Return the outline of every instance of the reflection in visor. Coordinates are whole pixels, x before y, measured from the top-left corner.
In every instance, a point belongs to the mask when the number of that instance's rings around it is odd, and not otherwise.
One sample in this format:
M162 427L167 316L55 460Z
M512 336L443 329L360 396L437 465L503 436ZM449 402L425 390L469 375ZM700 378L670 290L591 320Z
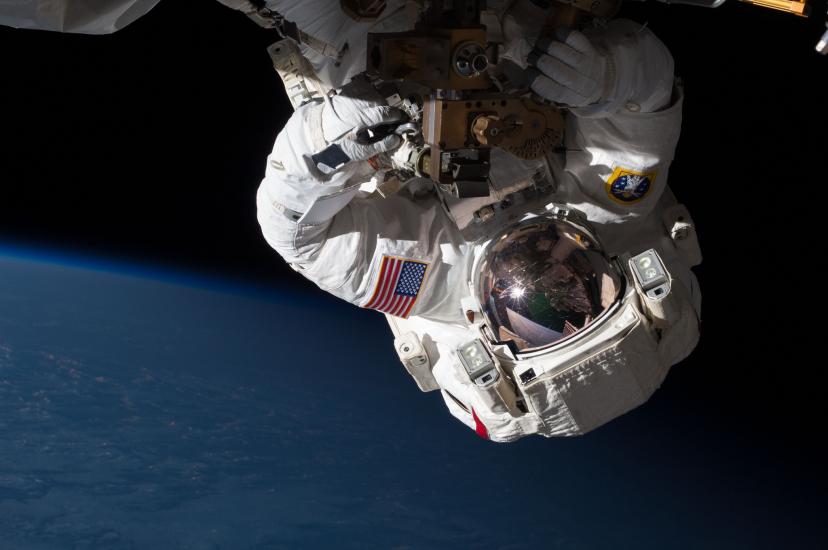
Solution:
M482 262L478 288L483 309L496 338L500 341L512 341L521 350L550 344L573 334L587 326L615 302L621 287L620 278L592 238L581 230L566 222L558 220L545 220L515 227L490 246Z

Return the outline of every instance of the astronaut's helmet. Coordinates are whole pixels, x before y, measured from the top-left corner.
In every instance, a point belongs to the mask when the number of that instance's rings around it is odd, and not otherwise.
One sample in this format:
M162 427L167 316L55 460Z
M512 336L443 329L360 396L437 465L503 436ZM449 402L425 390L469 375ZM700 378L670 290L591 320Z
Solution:
M512 342L520 353L556 344L573 336L596 322L621 297L625 279L602 250L597 239L585 224L576 224L568 216L551 213L512 224L488 242L476 263L474 290L494 343Z

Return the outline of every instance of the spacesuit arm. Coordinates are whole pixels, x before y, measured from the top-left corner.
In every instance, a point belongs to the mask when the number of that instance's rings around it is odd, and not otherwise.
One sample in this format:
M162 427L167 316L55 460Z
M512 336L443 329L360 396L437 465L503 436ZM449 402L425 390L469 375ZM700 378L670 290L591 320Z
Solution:
M669 107L674 101L674 63L672 55L662 41L646 26L629 20L614 20L604 29L591 37L595 42L597 47L605 52L608 58L608 77L612 82L607 96L597 104L573 109L573 113L581 117L609 116L622 110L641 113L653 113Z
M424 293L427 285L452 278L457 271L451 268L461 262L446 258L462 247L462 240L437 201L429 197L419 201L404 194L385 198L359 191L361 184L370 180L375 171L368 159L379 152L396 147L398 140L394 135L374 144L360 145L349 138L354 129L387 122L399 116L399 112L382 104L376 99L361 99L344 89L331 102L306 105L295 112L278 136L257 195L258 219L266 240L295 269L323 289L354 304L390 313L420 314L427 311L434 313L451 298L444 293ZM312 156L332 144L340 145L352 160L326 175L314 166ZM410 271L405 296L399 295L385 303L378 298L398 279L402 280L401 269ZM400 302L399 310L391 307L393 300ZM452 288L463 288L458 282ZM393 276L391 266L398 270ZM412 307L403 308L405 301Z
M584 34L577 31L558 29L554 39L540 39L528 57L531 68L527 72L533 90L547 99L571 107L571 112L580 117L608 117L623 109L643 113L656 112L670 105L673 91L673 59L668 49L646 26L627 20L614 20L602 29L591 29Z
M0 6L0 24L23 29L35 29L86 34L109 34L125 27L151 10L161 0L23 0L14 2L3 2Z
M585 83L603 74L606 80L599 88L603 90L599 99L570 108L565 137L566 154L565 173L560 179L559 195L561 200L584 212L593 223L615 224L648 216L659 202L667 185L668 171L674 156L680 132L682 95L675 83L673 59L666 47L649 29L631 21L619 20L610 23L606 29L597 29L576 39L570 34L566 39L576 50L587 51L581 43L588 40L594 57L569 55L561 42L550 44L547 50L575 65L567 75L567 85L574 88L579 81L573 73L577 67ZM558 65L542 58L536 60L538 69L550 71L549 80L557 74L551 68ZM533 88L553 96L557 86L544 87L547 80L538 80ZM594 71L595 66L606 66L605 71ZM592 88L585 86L581 97Z
M356 220L350 219L348 205L358 193L360 185L372 177L374 170L367 160L370 154L358 159L353 159L330 173L324 173L313 163L313 156L329 147L330 143L325 137L323 122L327 105L321 102L306 105L295 111L277 137L272 151L267 160L265 175L257 194L257 215L265 240L292 266L324 289L332 292L343 285L353 271L363 269L359 264L360 249L364 248L363 238L356 229ZM334 234L339 234L338 261L324 260L317 262L327 242L333 238ZM327 264L329 271L315 268ZM358 106L354 105L353 112L359 112Z

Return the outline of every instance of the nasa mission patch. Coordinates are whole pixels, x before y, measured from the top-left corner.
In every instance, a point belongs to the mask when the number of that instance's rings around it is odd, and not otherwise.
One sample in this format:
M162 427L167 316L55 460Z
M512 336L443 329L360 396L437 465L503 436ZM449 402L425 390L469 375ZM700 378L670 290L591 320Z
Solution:
M606 183L606 190L609 197L614 201L620 204L627 205L634 204L644 199L650 191L656 178L656 172L652 172L646 173L620 167L616 167L613 173L608 179Z

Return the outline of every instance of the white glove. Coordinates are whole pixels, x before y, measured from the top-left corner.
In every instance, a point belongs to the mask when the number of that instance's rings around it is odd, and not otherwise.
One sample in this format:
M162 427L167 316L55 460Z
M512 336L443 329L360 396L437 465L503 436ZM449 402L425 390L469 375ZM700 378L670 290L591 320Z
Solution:
M342 193L347 188L356 190L359 184L369 180L374 170L365 159L398 146L402 140L393 133L374 143L363 144L356 141L357 131L383 124L401 122L404 117L403 112L388 106L371 85L347 85L341 93L328 101L303 106L293 114L277 137L273 150L269 157L263 184L268 200L279 209L305 213L318 198ZM323 217L333 216L333 210ZM348 202L346 196L341 206Z
M611 92L610 88L614 83L610 75L610 65L606 55L595 48L587 37L578 31L559 29L556 33L556 40L541 39L527 61L532 65L526 72L532 90L541 96L551 101L573 107L581 107L607 100Z
M401 124L405 115L400 110L389 106L369 84L357 80L344 87L340 93L325 103L322 114L322 135L327 145L336 144L350 160L366 160L378 154L395 148L401 144L401 137L392 133L373 143L360 143L357 139L357 133L361 130L394 123Z

